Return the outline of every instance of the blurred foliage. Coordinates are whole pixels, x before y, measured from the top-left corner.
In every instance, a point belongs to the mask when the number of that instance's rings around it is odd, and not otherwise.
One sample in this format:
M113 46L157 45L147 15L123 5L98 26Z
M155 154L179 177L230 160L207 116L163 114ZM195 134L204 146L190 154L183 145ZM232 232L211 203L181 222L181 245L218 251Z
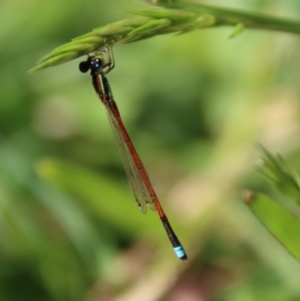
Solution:
M104 110L94 93L89 77L78 72L78 62L74 61L30 75L26 73L38 59L56 47L95 28L128 17L120 11L142 10L146 7L142 3L131 1L56 1L40 2L29 0L24 2L3 0L0 4L1 43L0 126L0 301L26 300L188 300L244 301L254 300L300 300L299 265L265 229L241 201L240 191L246 188L274 197L274 192L255 168L259 154L254 145L258 142L273 153L280 153L294 170L299 170L299 97L299 36L290 34L246 29L235 39L228 39L233 28L214 28L178 36L166 35L130 44L114 46L116 68L108 75L125 124L141 156L174 229L184 245L189 257L187 263L181 263L174 254L156 213L140 214L133 199ZM226 7L256 11L284 18L297 19L300 9L299 1L265 0L246 1L231 0L226 2ZM208 3L218 7L225 2L215 0Z

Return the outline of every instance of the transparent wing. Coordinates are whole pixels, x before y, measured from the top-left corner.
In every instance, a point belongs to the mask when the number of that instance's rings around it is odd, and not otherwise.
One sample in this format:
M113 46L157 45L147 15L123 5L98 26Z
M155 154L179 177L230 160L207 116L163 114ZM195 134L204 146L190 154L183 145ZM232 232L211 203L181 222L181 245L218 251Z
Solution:
M105 105L107 112L109 121L115 137L120 153L125 171L131 188L138 206L142 213L146 213L148 207L152 209L152 210L156 210L151 197L147 188L140 174L139 170L134 161L127 144L125 141L123 134L115 118L109 108Z

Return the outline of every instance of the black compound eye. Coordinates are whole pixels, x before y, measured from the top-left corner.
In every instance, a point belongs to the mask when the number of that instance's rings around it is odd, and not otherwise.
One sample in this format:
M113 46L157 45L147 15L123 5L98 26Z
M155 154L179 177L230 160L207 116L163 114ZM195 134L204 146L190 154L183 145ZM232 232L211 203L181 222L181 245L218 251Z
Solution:
M91 64L89 60L88 61L84 61L79 64L79 69L82 73L86 73L91 67L90 64Z

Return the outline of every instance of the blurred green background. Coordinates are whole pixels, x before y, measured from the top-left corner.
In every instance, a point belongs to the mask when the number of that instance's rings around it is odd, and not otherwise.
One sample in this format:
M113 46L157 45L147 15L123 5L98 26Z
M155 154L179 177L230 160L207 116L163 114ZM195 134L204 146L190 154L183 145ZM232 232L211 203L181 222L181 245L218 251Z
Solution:
M227 39L233 28L206 29L179 36L166 35L135 43L114 46L116 67L108 76L125 124L142 158L168 216L189 256L189 260L182 263L176 258L156 213L150 212L145 216L139 213L130 190L104 109L93 91L90 77L78 71L78 60L29 75L26 73L38 59L56 47L96 27L130 17L122 12L127 10L144 9L144 5L136 1L77 1L14 1L2 0L0 4L0 67L0 301L71 300L196 300L232 301L283 300L300 300L299 265L260 224L242 202L241 192L247 188L274 195L272 188L256 170L259 159L256 143L260 143L273 152L280 152L294 169L300 170L299 114L300 50L299 37L291 34L247 29L235 39ZM252 1L232 0L225 3L227 7L246 9L297 19L300 13L299 1L259 0ZM223 1L207 1L201 3L224 5Z

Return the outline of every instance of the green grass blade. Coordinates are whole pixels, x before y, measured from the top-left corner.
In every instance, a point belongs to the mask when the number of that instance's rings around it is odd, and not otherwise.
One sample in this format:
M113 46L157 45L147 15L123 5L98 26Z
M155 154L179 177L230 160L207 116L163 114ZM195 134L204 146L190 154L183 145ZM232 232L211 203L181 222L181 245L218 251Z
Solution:
M263 194L253 194L248 192L245 198L245 202L251 210L255 215L264 225L271 233L285 248L292 255L300 262L300 228L299 213L298 216L292 214L267 196Z
M88 33L80 36L74 39L70 42L55 49L49 54L42 58L30 72L57 65L71 60L98 50L106 46L111 46L120 43L125 43L134 42L158 35L169 33L175 33L180 34L199 29L208 27L225 26L233 26L234 30L230 37L234 37L238 34L245 28L267 29L295 33L300 33L300 22L284 19L282 19L256 13L241 11L179 1L146 1L150 4L164 6L156 9L148 9L130 12L132 14L138 15L139 17L123 20L103 26L99 27Z
M263 14L256 12L250 12L242 10L222 8L216 7L195 3L191 3L183 1L152 1L152 4L167 7L165 8L181 9L192 12L198 14L208 13L216 16L219 20L225 24L231 25L235 25L239 23L243 23L245 27L252 28L273 30L294 33L300 33L300 21L296 20L292 20L274 17Z
M154 20L135 29L129 33L131 35L148 33L156 30L164 28L170 25L171 23L171 21L167 19L162 19L158 20Z
M296 171L291 170L280 155L275 156L263 147L259 146L262 155L263 165L259 168L262 174L264 174L271 183L276 189L280 193L287 199L291 201L299 206L300 204L300 186L298 181L298 177L295 172Z

